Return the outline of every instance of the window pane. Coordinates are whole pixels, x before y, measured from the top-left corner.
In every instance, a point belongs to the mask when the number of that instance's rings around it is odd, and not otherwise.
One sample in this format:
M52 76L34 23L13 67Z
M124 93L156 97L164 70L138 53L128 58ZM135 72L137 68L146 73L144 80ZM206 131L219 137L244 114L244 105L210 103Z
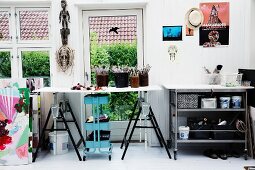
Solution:
M8 41L10 40L10 36L9 25L10 24L9 17L9 12L7 11L0 11L0 41Z
M126 16L101 16L89 17L90 39L90 58L91 68L98 66L124 66L128 66L133 67L137 66L137 17L132 15L128 15ZM130 92L128 93L112 93L111 92L109 106L105 109L109 110L109 114L110 120L127 120L132 112L132 108L139 95L135 92ZM96 85L96 75L92 71L91 78L91 83ZM110 85L114 84L114 75L110 72L109 77Z
M0 51L0 78L10 78L11 76L11 60L10 62L11 55L9 51Z
M49 34L48 11L21 11L19 12L20 24L20 40L49 40Z
M49 51L23 51L21 52L22 62L22 70L23 76L24 78L31 77L41 77L45 78L44 81L44 85L46 86L50 86L50 64L49 55Z

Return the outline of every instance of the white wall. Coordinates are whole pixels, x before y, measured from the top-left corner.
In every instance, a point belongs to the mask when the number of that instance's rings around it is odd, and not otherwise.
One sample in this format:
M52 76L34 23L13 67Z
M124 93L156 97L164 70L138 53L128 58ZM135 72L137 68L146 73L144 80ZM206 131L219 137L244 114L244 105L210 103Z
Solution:
M199 41L199 31L195 31L195 37L186 37L183 31L183 41L175 42L162 42L162 25L183 25L183 30L185 30L184 23L184 17L186 12L193 7L199 7L199 2L207 2L204 0L194 0L190 1L184 0L148 0L145 10L145 54L146 62L153 66L150 75L151 83L155 84L172 83L200 83L204 72L202 68L204 65L212 70L218 64L223 64L223 72L237 72L237 68L243 68L252 66L251 62L255 63L253 58L249 56L249 34L247 34L247 29L249 26L247 19L247 15L250 10L250 5L246 6L251 2L240 0L230 1L230 45L226 47L214 48L203 48L198 45ZM70 87L79 82L83 83L83 73L84 67L83 63L82 38L81 26L82 20L80 10L88 8L109 8L109 6L119 8L127 7L129 6L120 4L137 3L144 1L134 0L125 1L109 0L92 1L84 0L68 0L68 7L71 17L69 44L71 47L75 49L75 62L72 73L66 74L59 71L55 68L53 70L53 85L60 87ZM53 13L53 22L55 47L56 49L60 47L61 43L59 32L60 26L58 22L58 14L61 9L60 5L60 1L52 1L52 11L58 11ZM179 52L179 58L178 62L174 62L169 61L169 57L167 51L168 45L177 45ZM108 5L111 3L116 5Z
M204 72L202 67L205 66L212 70L217 64L223 64L223 72L237 72L237 68L243 68L254 67L255 57L251 57L255 52L255 48L251 48L250 42L255 38L250 38L251 24L250 26L251 19L247 18L252 8L255 8L255 2L251 0L247 1L239 0L230 0L230 45L226 47L214 48L203 48L199 46L199 32L195 31L195 37L185 37L184 15L191 7L199 7L199 2L209 2L204 0L150 0L146 1L142 0L127 0L123 1L117 0L67 0L68 4L67 10L69 10L71 17L69 44L75 51L75 63L71 74L62 73L54 66L52 70L53 85L57 87L70 87L78 82L83 83L84 67L83 58L83 49L88 48L83 46L82 42L82 20L81 11L88 9L102 9L111 8L115 9L126 8L144 8L144 23L145 42L144 46L145 62L152 66L150 74L150 83L154 84L175 83L173 84L194 83L201 83ZM155 112L159 120L163 133L168 135L168 96L161 92L160 93L151 95L150 99ZM183 25L183 41L175 42L162 42L162 25ZM58 14L61 9L59 1L53 0L52 5L53 16L52 15L55 46L52 48L56 50L61 44L59 31L60 25L58 22ZM169 61L169 56L167 51L168 45L177 45L179 52L179 58L178 62L174 62ZM81 103L81 99L77 99L77 102L72 102L73 107L81 107L77 103ZM55 57L52 57L52 63L56 64ZM163 98L162 102L158 101ZM255 24L253 20L253 25Z

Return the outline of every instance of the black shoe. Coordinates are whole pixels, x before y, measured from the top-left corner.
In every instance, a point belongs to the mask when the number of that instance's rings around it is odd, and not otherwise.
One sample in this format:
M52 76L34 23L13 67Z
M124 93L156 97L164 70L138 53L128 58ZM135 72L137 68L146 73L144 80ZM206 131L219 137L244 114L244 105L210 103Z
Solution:
M221 150L217 151L217 153L218 157L222 159L223 160L227 160L228 156L227 156L226 152L222 151L224 150Z
M209 149L208 149L204 151L204 155L210 158L214 159L218 159L218 155L213 151L215 150Z

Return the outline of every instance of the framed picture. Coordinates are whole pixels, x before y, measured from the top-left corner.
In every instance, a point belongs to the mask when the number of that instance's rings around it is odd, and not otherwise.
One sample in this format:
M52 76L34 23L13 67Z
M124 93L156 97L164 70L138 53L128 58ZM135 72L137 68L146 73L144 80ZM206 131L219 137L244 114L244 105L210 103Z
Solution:
M163 26L162 32L163 34L163 41L181 41L182 39L182 26Z

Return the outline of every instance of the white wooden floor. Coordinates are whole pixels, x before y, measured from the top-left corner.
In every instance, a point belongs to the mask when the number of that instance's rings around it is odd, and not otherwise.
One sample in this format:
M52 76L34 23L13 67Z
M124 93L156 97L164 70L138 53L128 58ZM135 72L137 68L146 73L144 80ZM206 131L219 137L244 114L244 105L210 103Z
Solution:
M146 151L143 144L131 143L127 153L125 159L121 160L123 150L120 149L120 144L115 143L113 147L112 161L109 161L107 155L90 155L85 162L79 161L74 151L69 151L67 154L54 156L49 153L45 154L41 153L35 163L29 165L15 166L0 166L0 170L75 170L141 170L243 170L243 167L249 165L255 165L255 160L251 159L245 161L243 157L239 158L229 158L226 160L217 159L215 160L208 158L202 155L202 153L198 151L186 150L179 151L178 156L178 160L169 159L164 149L159 147L149 147ZM171 151L172 157L174 153Z

